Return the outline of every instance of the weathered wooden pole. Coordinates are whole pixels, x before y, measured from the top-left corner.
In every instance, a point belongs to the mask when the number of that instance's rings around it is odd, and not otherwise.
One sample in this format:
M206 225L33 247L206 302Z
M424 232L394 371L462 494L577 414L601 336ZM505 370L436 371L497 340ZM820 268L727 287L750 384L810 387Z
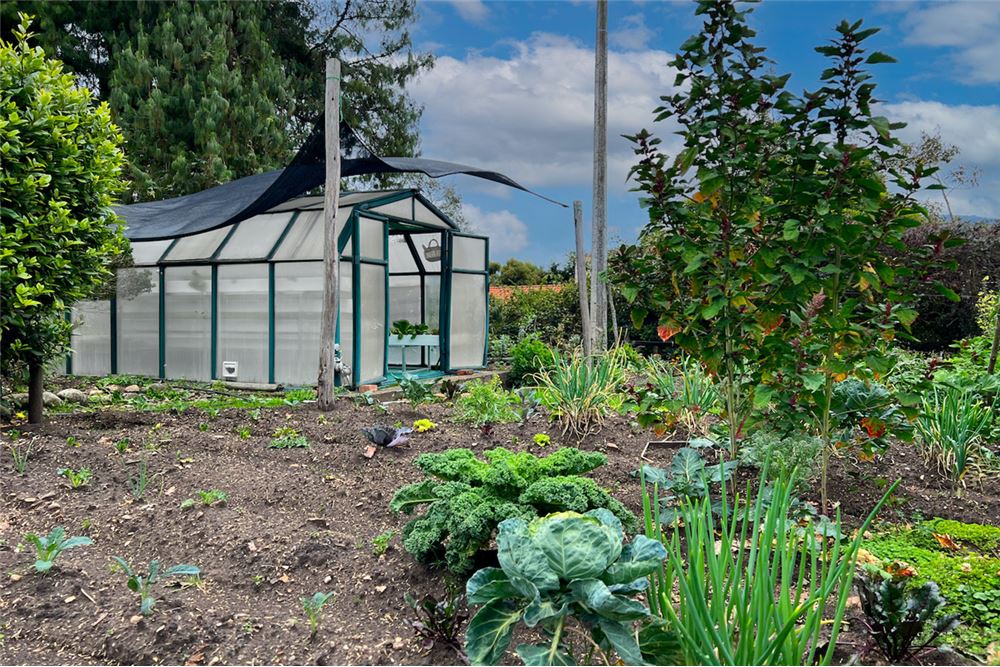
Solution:
M998 310L995 320L994 335L991 346L991 351L987 371L991 375L995 372L998 356L998 351L1000 351L1000 310Z
M326 62L325 107L324 124L325 144L324 229L323 239L324 279L321 327L321 346L317 387L318 405L321 410L331 410L334 404L335 378L335 327L339 311L339 250L337 244L337 228L336 221L339 198L339 185L341 169L340 150L340 81L341 65L338 59L330 58Z
M582 326L582 343L585 356L590 356L592 351L591 336L592 335L589 311L586 266L586 251L584 242L582 201L574 200L573 207L576 253L576 278L579 294L581 322Z
M608 5L607 0L597 0L597 22L595 60L594 143L591 277L591 297L592 347L596 353L607 348L608 300L607 289L602 277L607 268L607 203L606 198L607 164L607 31Z

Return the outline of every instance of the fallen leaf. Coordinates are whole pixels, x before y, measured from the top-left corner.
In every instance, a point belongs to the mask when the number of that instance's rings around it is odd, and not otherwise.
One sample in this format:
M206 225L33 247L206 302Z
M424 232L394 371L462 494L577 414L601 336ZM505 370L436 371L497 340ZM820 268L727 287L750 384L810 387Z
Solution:
M949 550L960 550L961 548L951 537L945 534L932 533L933 536L940 545L942 547Z

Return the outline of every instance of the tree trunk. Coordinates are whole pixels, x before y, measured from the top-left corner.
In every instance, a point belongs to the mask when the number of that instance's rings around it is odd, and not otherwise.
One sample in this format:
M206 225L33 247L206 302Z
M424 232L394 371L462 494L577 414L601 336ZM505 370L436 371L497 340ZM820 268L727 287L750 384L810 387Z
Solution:
M43 420L44 365L42 359L33 356L29 363L29 389L28 412L28 420L30 424L40 424Z
M339 115L340 81L340 62L336 59L327 59L326 64L326 90L324 127L325 135L325 164L326 174L324 190L324 229L323 244L324 266L324 281L321 329L321 347L318 380L317 384L318 406L320 410L331 410L334 404L335 380L336 373L334 344L336 322L339 314L339 253L336 222L339 194L340 166Z

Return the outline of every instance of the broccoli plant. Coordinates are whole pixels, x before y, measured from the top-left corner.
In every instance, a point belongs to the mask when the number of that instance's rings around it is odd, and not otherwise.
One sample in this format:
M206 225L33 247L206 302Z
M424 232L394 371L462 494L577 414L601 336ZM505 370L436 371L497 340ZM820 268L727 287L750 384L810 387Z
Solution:
M486 461L479 460L469 449L453 449L440 453L425 453L416 458L415 464L429 476L426 480L404 486L397 491L390 504L394 511L409 514L419 507L426 507L426 511L408 523L403 531L403 547L421 562L436 562L443 557L449 569L457 575L471 571L476 553L488 548L498 525L507 518L533 519L551 512L568 510L582 512L599 508L608 509L631 530L636 526L635 517L618 501L612 497L593 480L580 475L607 463L603 454L568 448L560 449L545 457L537 457L527 452L513 452L503 448L485 451Z
M365 458L372 458L376 452L378 447L392 448L407 444L409 441L408 435L414 431L409 427L402 427L398 428L390 426L376 424L372 426L360 429L370 443L365 453Z
M660 567L667 553L661 542L640 535L624 546L622 523L607 509L596 509L582 515L574 512L555 513L528 523L520 518L501 522L497 539L499 568L484 568L471 577L466 586L469 605L483 605L469 623L466 633L466 652L472 665L498 664L509 645L518 622L541 631L547 642L535 644L521 644L515 649L526 665L559 665L578 664L567 639L571 625L580 625L604 659L594 664L678 664L679 643L635 596L648 587L647 577ZM610 660L615 652L621 662Z
M83 536L65 538L65 528L58 526L53 528L47 536L42 536L32 533L27 534L24 539L36 548L36 559L34 566L36 571L43 574L49 571L52 567L56 558L63 552L74 548L94 544L90 538Z
M176 565L160 572L160 564L158 560L151 560L148 565L148 571L144 574L134 571L130 564L121 557L115 556L114 560L127 577L127 588L140 595L140 611L142 615L147 616L151 614L156 601L152 594L152 587L165 578L181 576L200 576L200 569L192 565Z
M912 576L913 570L906 568L889 571L882 568L869 565L856 577L855 582L868 628L875 645L893 663L908 661L925 648L931 645L943 634L955 629L959 625L958 614L940 616L925 630L932 618L947 602L940 594L937 583L927 582L918 588L908 586L907 575ZM924 641L914 649L913 644L923 636Z

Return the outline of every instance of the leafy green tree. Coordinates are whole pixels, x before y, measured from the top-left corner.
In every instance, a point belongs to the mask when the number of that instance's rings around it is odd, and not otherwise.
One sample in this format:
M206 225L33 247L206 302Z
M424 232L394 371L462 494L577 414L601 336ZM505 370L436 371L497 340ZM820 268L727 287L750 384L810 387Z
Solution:
M88 296L112 277L108 263L129 249L111 207L122 186L122 137L111 121L108 105L95 103L89 90L78 87L59 61L47 58L42 48L28 45L30 21L23 16L12 43L0 42L0 140L4 161L0 174L0 310L0 358L5 372L23 363L29 367L29 420L34 424L42 419L42 379L44 362L67 345L70 326L63 315L69 305Z
M531 263L513 258L509 258L501 267L494 283L498 285L536 285L545 283L546 275L545 270L538 266Z
M130 158L133 197L141 201L199 191L226 181L281 166L290 155L291 144L286 129L291 109L290 80L272 49L262 28L265 6L253 3L230 3L214 0L205 2L178 2L168 6L148 33L141 25L135 38L116 52L110 82L110 103L116 119L125 129L127 152Z
M645 130L634 137L640 162L633 170L651 216L639 246L623 248L612 264L623 294L632 302L636 325L651 315L657 320L661 339L673 339L722 379L732 455L752 410L775 405L784 427L814 430L824 439L823 485L830 442L830 406L834 381L854 374L869 377L892 368L884 346L916 319L903 278L912 277L912 258L897 263L884 250L903 247L902 234L927 218L913 195L935 168L900 159L900 145L890 132L903 126L871 113L874 85L862 65L892 61L879 51L866 56L859 44L878 30L844 22L837 28L839 38L816 50L832 59L818 91L797 98L784 89L788 77L765 73L770 65L741 11L732 2L701 1L697 11L706 18L703 31L684 42L674 62L680 91L666 99L656 119L673 118L680 124L684 145L673 161L659 150L659 140Z

